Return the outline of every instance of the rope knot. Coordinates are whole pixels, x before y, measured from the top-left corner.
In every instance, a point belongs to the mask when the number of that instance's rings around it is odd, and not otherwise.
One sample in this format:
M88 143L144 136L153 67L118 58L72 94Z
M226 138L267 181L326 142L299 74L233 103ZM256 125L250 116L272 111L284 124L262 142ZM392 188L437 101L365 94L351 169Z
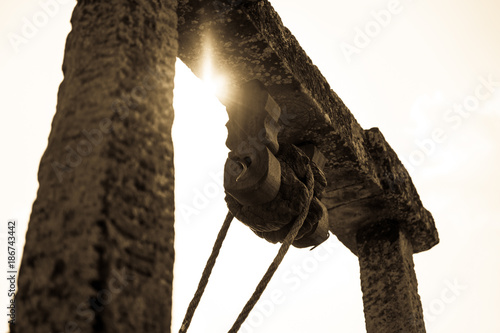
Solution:
M301 248L318 245L328 238L328 221L326 209L320 200L327 184L324 173L302 150L291 144L280 143L279 150L276 156L281 168L281 183L278 193L273 200L259 205L244 205L228 194L225 199L229 209L235 217L250 228L254 233L272 243L282 242L290 231L298 215L305 211L307 215L292 245Z
M323 157L313 145L302 146L308 154L291 144L278 144L279 122L281 111L278 105L266 90L264 84L256 80L248 82L238 89L227 109L229 117L226 145L231 151L226 162L224 184L229 212L218 235L194 296L189 305L179 333L187 332L196 309L206 287L217 257L232 220L235 216L259 236L273 243L282 242L280 249L228 333L236 333L259 299L292 244L297 247L317 246L329 237L327 210L320 200L326 185L325 175L315 163L322 164ZM312 146L314 151L309 153Z

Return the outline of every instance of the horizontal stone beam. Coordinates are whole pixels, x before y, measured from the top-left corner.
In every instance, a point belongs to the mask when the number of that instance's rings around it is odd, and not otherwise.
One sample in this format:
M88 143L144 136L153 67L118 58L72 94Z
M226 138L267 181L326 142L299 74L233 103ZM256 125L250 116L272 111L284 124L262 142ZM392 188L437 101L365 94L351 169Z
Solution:
M202 77L208 60L211 64L212 71L226 82L225 88L217 95L223 104L227 104L232 87L256 78L264 83L269 92L282 109L282 125L279 140L295 144L308 142L313 143L321 150L328 160L325 168L328 184L327 192L323 200L329 211L331 230L353 253L357 254L356 233L361 227L383 221L399 221L409 240L415 253L429 249L439 242L433 218L423 206L407 172L378 129L363 130L349 110L331 88L326 80L304 51L267 0L181 0L178 7L179 23L179 57L198 77Z

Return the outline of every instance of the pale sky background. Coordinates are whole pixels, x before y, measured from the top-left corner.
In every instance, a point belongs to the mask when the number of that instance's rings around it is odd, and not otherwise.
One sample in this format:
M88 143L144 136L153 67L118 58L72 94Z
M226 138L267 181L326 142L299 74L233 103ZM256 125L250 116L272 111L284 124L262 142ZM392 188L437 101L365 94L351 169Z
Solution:
M414 256L420 294L425 311L427 332L496 333L500 331L500 268L498 259L500 232L499 176L500 144L500 3L494 0L434 1L427 0L371 1L270 0L282 19L352 112L363 128L379 127L408 169L424 204L433 213L442 243L429 251ZM0 140L1 144L0 201L1 271L6 272L6 225L9 218L18 219L21 251L32 204L36 196L38 163L45 147L55 109L66 35L71 29L69 21L74 1L61 0L49 19L16 48L9 40L15 34L22 36L22 26L43 12L42 2L27 0L20 2L0 0ZM175 93L176 118L174 128L176 175L176 255L172 333L177 331L226 212L220 176L227 153L224 143L227 132L224 125L227 117L224 109L212 95L209 86L197 80L182 63L178 62ZM365 332L357 258L332 236L324 246L313 251L291 249L241 333L287 332L292 333L315 332ZM190 332L220 333L228 330L278 250L278 245L267 244L236 220L231 228L205 295L195 315ZM390 7L396 9L390 21L378 31L371 30L370 43L347 60L340 45L353 45L358 29L375 28L373 12ZM429 141L436 130L445 134L444 138L425 154L417 143ZM476 87L488 79L498 84L480 88L484 100L473 106ZM5 278L0 278L1 309L7 304ZM451 108L471 102L471 112L457 113Z

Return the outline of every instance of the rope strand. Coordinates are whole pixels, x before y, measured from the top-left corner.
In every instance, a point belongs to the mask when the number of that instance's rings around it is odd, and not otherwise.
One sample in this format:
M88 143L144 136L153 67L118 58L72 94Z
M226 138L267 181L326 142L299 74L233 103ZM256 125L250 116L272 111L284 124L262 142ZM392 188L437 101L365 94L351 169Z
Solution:
M278 268L305 221L309 212L309 207L314 195L314 178L312 170L310 166L308 166L306 185L308 191L308 195L306 204L301 212L297 217L291 229L284 240L276 256L272 262L250 298L247 302L228 333L237 333L253 308L260 298L275 272ZM188 307L182 324L179 333L186 333L190 325L195 311L198 306L205 289L208 283L209 278L225 238L230 225L234 217L229 211L223 225L218 235L211 254L204 270L197 289L193 298Z
M194 296L189 305L184 318L183 322L179 331L179 333L183 333L187 332L193 317L195 311L198 306L205 289L208 283L209 278L216 261L218 255L222 246L222 244L227 234L227 232L234 217L229 211L218 235L213 247L212 252L208 260L204 270L197 289Z
M259 299L276 271L304 223L309 211L309 207L313 197L314 178L313 178L310 166L307 178L308 199L305 207L296 219L296 221L283 242L276 256L263 277L256 288L253 294L246 304L230 330L227 333L236 333L240 328Z

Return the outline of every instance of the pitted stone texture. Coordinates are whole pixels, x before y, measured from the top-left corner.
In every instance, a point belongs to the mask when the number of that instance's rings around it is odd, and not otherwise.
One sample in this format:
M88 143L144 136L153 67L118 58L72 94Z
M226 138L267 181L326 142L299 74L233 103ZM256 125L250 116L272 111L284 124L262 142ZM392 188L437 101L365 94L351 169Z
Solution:
M283 25L279 16L268 1L255 1L221 0L214 1L182 0L179 5L179 57L197 75L202 77L207 58L211 59L214 74L224 78L227 83L226 89L221 89L220 100L228 106L227 99L233 94L225 93L233 87L254 79L261 81L282 110L281 123L285 127L280 134L279 141L296 144L304 142L313 142L325 155L328 161L329 177L328 182L334 181L340 186L362 182L372 171L368 156L363 146L364 132L342 101L331 89L325 78L304 51L290 31ZM352 174L349 178L341 177L346 174Z
M38 177L40 185L31 215L19 277L16 332L94 332L170 332L174 228L174 190L173 147L171 137L174 68L177 51L177 31L176 0L139 1L121 0L99 1L79 0L72 17L73 28L67 39L63 68L64 78L59 90L57 107L47 148L41 160Z
M388 220L398 221L412 245L414 253L425 251L438 244L439 238L433 217L429 211L425 209L407 171L401 163L396 154L385 140L382 134L376 127L366 131L366 148L373 160L377 179L380 181L380 187L375 188L371 191L362 186L348 187L329 192L325 195L324 200L330 208L330 223L332 231L353 253L357 254L356 231L369 225Z
M219 98L223 104L229 105L227 92L244 82L255 79L261 81L282 110L280 141L294 144L313 143L327 158L325 169L328 187L322 200L329 211L330 230L356 255L357 251L355 239L357 229L387 219L396 219L404 223L415 252L425 251L433 247L439 240L432 216L423 206L408 173L377 128L364 132L351 113L301 47L293 35L283 24L279 16L267 0L214 0L210 1L190 0L181 0L179 4L179 56L197 76L202 77L209 58L216 76L223 76L228 86L221 90Z
M400 224L394 221L386 221L361 229L357 235L357 249L360 267L366 327L368 333L425 333L422 308L417 288L417 280L415 275L412 255L413 251L411 244L400 228Z

